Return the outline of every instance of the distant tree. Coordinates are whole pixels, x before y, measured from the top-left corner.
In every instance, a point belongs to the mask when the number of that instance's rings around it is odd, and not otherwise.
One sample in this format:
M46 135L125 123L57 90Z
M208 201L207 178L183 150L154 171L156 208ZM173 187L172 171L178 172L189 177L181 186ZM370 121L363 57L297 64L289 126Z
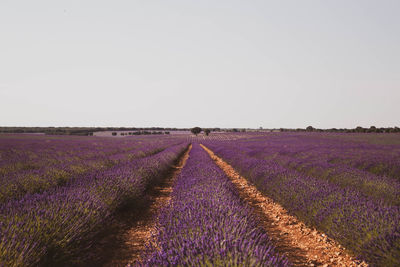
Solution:
M202 130L200 127L195 127L191 129L191 132L196 135L200 133Z
M116 136L117 134L117 132L112 132L112 136Z
M315 130L312 126L308 126L306 129L306 131L311 132Z
M357 126L355 130L357 131L355 132L360 132L358 133L364 132L367 130L360 126Z
M210 129L205 129L204 132L206 136L208 136L210 132Z
M170 134L170 132L169 131L165 131L164 134Z

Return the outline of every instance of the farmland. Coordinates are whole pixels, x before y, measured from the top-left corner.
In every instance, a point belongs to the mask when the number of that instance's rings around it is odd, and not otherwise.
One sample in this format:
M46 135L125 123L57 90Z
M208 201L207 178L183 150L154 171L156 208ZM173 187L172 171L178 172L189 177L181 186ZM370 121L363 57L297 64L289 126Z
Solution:
M319 265L358 266L398 266L400 262L400 134L352 133L255 133L212 133L208 136L184 134L177 135L109 137L4 134L0 136L0 266L24 266L61 265L88 266L100 259L104 251L114 249L113 240L101 241L123 214L132 214L130 228L135 234L128 235L126 243L141 243L128 255L122 256L117 265L166 266L290 266ZM168 195L160 203L154 200L158 189ZM149 209L148 220L138 223ZM114 264L101 260L104 267ZM262 200L255 204L256 194ZM140 239L137 233L147 231ZM142 223L144 231L136 229ZM221 164L228 166L225 170Z

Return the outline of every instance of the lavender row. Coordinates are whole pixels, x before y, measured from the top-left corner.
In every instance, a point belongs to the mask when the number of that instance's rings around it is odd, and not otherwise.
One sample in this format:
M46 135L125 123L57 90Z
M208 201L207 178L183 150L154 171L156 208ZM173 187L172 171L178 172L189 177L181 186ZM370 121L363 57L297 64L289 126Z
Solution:
M208 146L218 155L228 162L244 176L248 178L258 189L279 203L292 213L308 224L315 226L349 249L359 258L365 260L372 265L381 266L398 266L400 262L400 207L386 204L382 201L374 200L361 195L358 190L350 188L344 188L324 180L314 178L283 167L275 161L251 157L241 151L243 145L237 144L233 145L228 143L209 143Z
M365 196L381 200L389 204L400 205L400 182L393 178L376 175L366 171L351 167L347 164L332 162L331 158L338 158L337 154L351 154L360 157L366 153L360 147L371 147L371 145L363 145L350 143L338 144L331 141L320 143L317 136L313 140L309 140L302 136L291 135L272 138L252 139L237 143L243 153L250 157L273 160L282 165L313 177L326 180L332 183L345 188L351 188L358 191ZM341 148L342 153L339 152Z
M317 157L313 155L313 157L305 157L299 158L293 157L279 156L273 157L276 161L283 165L298 171L304 174L317 178L324 179L330 182L338 185L344 188L351 188L358 191L364 195L371 198L378 199L393 205L400 205L400 182L396 180L386 177L378 176L365 171L359 170L343 164L332 164L322 157Z
M32 136L5 135L0 135L0 176L9 175L19 171L39 169L45 167L55 168L59 163L78 164L84 161L96 160L97 158L108 157L145 148L149 145L156 147L161 145L166 142L170 142L175 138L157 138L151 137L115 139L111 138L82 137Z
M252 139L263 146L276 151L281 155L294 156L298 158L313 156L322 158L331 163L339 163L380 176L385 176L394 178L400 181L400 147L399 142L400 138L400 134L386 135L375 135L377 134L366 135L371 141L360 141L357 135L349 134L320 134L316 133L300 134L286 133L288 134L270 135L258 139Z
M134 161L117 165L103 172L93 173L91 177L87 177L67 186L53 189L40 194L29 194L18 200L8 202L0 206L0 266L25 266L40 265L52 263L69 262L75 264L82 260L76 255L83 255L82 251L90 247L92 240L112 218L116 209L127 203L133 203L143 196L146 188L161 178L163 174L185 149L186 144L181 144L169 148L158 154Z
M2 172L15 171L22 169L34 168L43 164L48 165L60 161L76 162L78 160L86 160L95 158L99 155L110 155L124 151L137 144L137 142L130 142L106 138L73 137L69 136L47 136L17 135L0 135L0 168ZM39 156L40 161L37 160Z
M58 140L55 147L50 146L42 140L30 140L34 147L26 147L24 153L30 155L28 159L13 155L13 160L17 160L14 166L16 170L12 171L4 166L0 170L3 170L3 175L0 175L0 181L2 185L0 189L0 204L12 199L17 199L28 193L39 193L54 187L63 185L86 176L90 176L92 172L104 171L112 166L157 153L170 146L180 142L179 140L170 139L166 139L159 141L151 139L145 140L134 140L118 143L117 147L121 150L119 153L108 147L115 143L105 138L96 138L96 145L90 143L93 141L89 139L83 140ZM10 150L5 147L1 147L0 150L3 154L9 154L11 150L17 154L22 155L20 140L14 138L15 148ZM15 166L26 166L21 169ZM84 148L80 147L85 144ZM29 164L30 168L26 168ZM74 151L70 150L73 147Z
M289 266L288 260L278 255L266 233L259 227L250 208L241 201L233 185L225 175L222 170L218 168L203 149L196 143L191 151L190 157L174 185L172 196L172 204L163 210L159 218L159 232L155 239L157 247L143 264L147 266L274 266Z

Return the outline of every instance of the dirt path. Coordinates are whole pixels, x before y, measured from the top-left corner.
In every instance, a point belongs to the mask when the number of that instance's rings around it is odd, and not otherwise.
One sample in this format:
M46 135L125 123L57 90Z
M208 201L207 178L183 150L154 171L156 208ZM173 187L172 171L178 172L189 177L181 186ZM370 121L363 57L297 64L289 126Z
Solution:
M108 267L123 266L130 264L134 265L141 260L141 256L145 250L146 246L155 230L156 222L158 213L161 208L169 203L172 190L172 186L176 176L180 173L188 158L192 146L190 145L188 149L180 159L177 166L173 166L173 170L168 175L159 185L149 190L147 198L144 201L143 208L134 209L137 212L122 212L116 220L114 228L111 232L100 241L95 251L95 258L92 258L89 265L85 264L85 266L104 266ZM150 206L148 203L150 200Z
M336 242L317 230L308 227L296 218L290 215L283 207L276 203L271 199L261 194L256 187L248 183L246 179L238 174L230 165L217 156L209 149L203 145L201 145L215 162L227 175L238 189L240 196L253 208L263 227L274 242L279 252L286 255L291 262L296 266L368 266L366 263L357 261L353 258Z

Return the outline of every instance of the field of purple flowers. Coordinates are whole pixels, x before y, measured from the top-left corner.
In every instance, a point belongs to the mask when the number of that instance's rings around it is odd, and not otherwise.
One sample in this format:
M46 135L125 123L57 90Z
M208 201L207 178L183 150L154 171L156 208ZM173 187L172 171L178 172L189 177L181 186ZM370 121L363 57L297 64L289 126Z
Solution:
M236 189L225 174L197 143L204 144L231 165L262 192L308 225L317 228L349 250L355 256L373 266L400 266L400 134L272 133L243 133L213 134L209 136L139 136L119 138L29 135L0 135L0 266L73 265L85 263L84 255L121 208L128 206L135 209L135 204L146 198L146 190L160 182L185 152L190 142L194 144L189 158L174 183L171 203L160 211L157 224L158 230L144 259L143 265L204 265L287 266L291 263L278 253L264 230L253 215L252 210L240 197Z
M400 266L400 152L399 135L370 135L368 139L349 134L287 133L237 140L233 143L213 141L207 143L208 147L225 160L246 177L261 191L279 203L292 213L308 224L318 228L350 250L360 259L377 266ZM381 142L386 136L396 142Z
M199 145L195 144L191 150L190 157L174 185L172 196L172 204L161 212L159 219L160 229L155 242L159 246L146 262L146 266L289 266L288 260L278 255L265 232L259 227L248 206L244 205L232 184L221 169L217 167L209 156Z
M6 135L0 137L0 181L1 185L0 192L0 204L11 199L17 199L28 193L32 194L43 192L50 188L64 185L82 177L88 176L92 173L105 170L121 163L155 154L174 144L177 144L182 141L169 138L162 138L158 139L145 137L132 139L91 139L79 137L55 137L42 136Z
M171 138L152 138L118 139L49 137L1 136L1 182L7 186L2 187L2 200L0 204L0 266L25 266L49 264L74 260L79 262L79 258L74 258L91 245L93 239L112 218L115 211L126 203L133 203L144 195L146 188L160 179L163 175L185 150L187 143ZM62 173L62 183L60 183L60 173Z

